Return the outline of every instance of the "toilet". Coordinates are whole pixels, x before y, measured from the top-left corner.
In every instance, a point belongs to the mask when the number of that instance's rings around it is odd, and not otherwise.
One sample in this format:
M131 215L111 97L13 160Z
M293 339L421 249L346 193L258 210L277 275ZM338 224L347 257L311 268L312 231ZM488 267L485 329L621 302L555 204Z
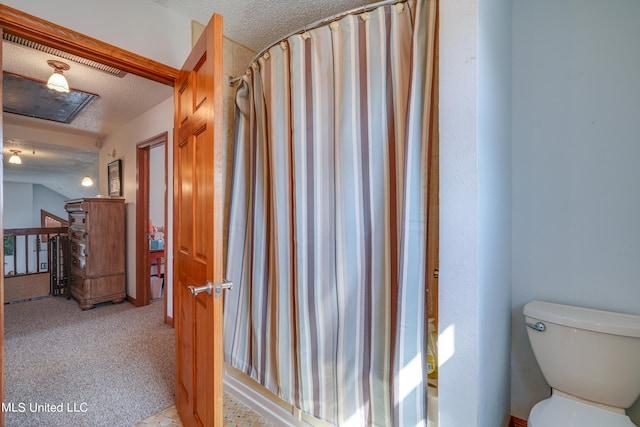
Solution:
M626 409L633 405L640 394L640 316L605 311L540 301L531 301L524 306L523 312L529 339L536 359L547 382L551 387L551 397L535 404L528 419L528 427L631 427L636 426L625 413Z

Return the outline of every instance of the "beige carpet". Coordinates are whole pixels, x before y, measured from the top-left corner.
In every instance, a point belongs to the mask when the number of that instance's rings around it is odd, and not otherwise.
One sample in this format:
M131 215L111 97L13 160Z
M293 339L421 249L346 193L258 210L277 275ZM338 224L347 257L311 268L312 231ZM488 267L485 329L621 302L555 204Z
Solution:
M136 308L127 302L116 305L107 302L87 311L80 310L76 302L62 297L54 297L5 306L5 406L12 405L15 412L5 412L5 426L92 427L131 426L174 404L174 330L163 323L163 300L154 301L150 306Z

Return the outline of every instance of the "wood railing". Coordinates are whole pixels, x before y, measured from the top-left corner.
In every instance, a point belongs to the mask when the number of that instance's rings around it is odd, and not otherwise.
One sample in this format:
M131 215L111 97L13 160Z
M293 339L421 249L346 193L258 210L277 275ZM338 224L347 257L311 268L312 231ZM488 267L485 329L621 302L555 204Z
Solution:
M55 228L50 227L46 228L26 228L4 229L4 277L44 273L49 272L54 266L51 261L61 262L57 259L52 260L53 255L49 249L48 243L52 237L61 236L65 239L68 233L68 227L63 227Z

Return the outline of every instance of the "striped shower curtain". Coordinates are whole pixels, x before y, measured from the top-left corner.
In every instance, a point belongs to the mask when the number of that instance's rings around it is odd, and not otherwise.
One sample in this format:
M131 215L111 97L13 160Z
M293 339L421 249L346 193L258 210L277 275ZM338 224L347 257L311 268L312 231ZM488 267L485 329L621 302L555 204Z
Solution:
M426 426L426 334L425 291L427 186L433 64L435 52L436 0L411 0L352 15L290 37L270 48L253 63L236 92L235 143L226 277L237 285L225 298L225 360L286 401L316 417L341 426Z

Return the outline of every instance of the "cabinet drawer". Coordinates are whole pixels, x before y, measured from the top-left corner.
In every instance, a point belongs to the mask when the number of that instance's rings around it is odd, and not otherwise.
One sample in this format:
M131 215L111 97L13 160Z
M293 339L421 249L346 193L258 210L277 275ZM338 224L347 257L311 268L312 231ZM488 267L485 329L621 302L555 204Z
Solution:
M84 272L86 269L86 258L83 256L72 256L71 259L71 264L72 268L75 268Z
M70 287L77 289L81 289L83 288L83 284L85 279L83 275L80 275L78 271L72 271L69 275L69 283Z
M72 257L78 257L76 256L85 257L86 255L86 247L84 241L71 240L70 246L71 250L71 253Z
M73 242L84 244L85 244L86 238L86 234L84 231L80 230L70 230L69 235L69 239Z
M81 200L77 200L66 204L64 209L68 212L73 212L82 211L82 202Z
M69 214L70 223L69 225L71 229L76 230L85 230L87 227L87 217L85 212L73 212Z

